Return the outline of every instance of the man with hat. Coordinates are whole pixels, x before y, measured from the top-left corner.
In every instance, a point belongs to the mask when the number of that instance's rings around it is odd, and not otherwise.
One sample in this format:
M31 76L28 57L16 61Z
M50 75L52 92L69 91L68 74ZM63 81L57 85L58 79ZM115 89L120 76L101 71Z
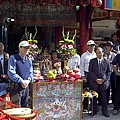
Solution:
M107 102L109 103L110 87L112 90L112 96L111 94L112 98L112 102L113 104L115 100L116 86L116 75L114 71L112 69L112 72L110 78L110 85L107 91ZM110 41L109 40L106 44L106 50L104 54L104 58L105 56L108 60L109 58L110 63L110 65L116 55L113 51L113 46L114 46L112 42Z
M30 46L30 44L26 41L21 41L19 44L19 53L11 56L8 62L8 75L11 80L10 91L10 96L11 100L13 103L18 105L22 107L27 107L28 105L29 89L28 84L29 86L29 84L33 79L33 72L32 63L28 56L27 58L27 53Z
M87 43L87 51L81 55L80 65L81 75L82 73L82 78L84 82L83 84L83 88L85 88L89 87L89 64L90 60L96 57L96 53L94 52L95 46L95 42L93 40L89 40ZM88 105L88 100L86 99L84 99L83 105L84 103L83 107L84 105L84 109L87 109Z

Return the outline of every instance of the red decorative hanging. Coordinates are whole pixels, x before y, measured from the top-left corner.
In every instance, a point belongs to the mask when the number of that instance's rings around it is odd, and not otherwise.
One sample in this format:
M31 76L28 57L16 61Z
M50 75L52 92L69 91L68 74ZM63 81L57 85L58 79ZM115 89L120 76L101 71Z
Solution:
M88 6L90 4L90 0L80 0L80 5L83 6Z
M44 5L50 2L50 0L38 0L41 5Z
M0 0L0 4L1 4L7 0Z
M21 0L9 0L10 3L15 4L19 4L17 3Z
M33 4L34 2L34 0L24 0L24 3L27 4Z
M102 0L91 0L91 5L95 8L100 7L102 4Z
M66 4L69 6L75 6L77 2L77 0L66 0Z

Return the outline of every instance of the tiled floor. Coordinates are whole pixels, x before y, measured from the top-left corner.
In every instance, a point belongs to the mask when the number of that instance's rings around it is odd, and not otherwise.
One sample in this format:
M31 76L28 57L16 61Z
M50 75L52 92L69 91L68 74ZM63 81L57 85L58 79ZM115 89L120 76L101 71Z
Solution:
M119 110L119 114L115 115L112 115L112 113L113 105L111 104L107 106L109 107L108 108L110 117L107 118L102 115L101 110L99 110L99 112L95 115L92 117L87 114L89 113L83 113L83 120L120 120L120 112Z

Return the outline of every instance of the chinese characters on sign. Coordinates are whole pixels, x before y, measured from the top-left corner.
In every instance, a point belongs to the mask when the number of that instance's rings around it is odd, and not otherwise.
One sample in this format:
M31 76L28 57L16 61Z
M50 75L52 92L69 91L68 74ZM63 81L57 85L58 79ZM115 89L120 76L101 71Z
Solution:
M82 88L82 84L79 80L79 82L61 82L57 83L39 84L33 84L33 104L33 109L37 110L38 111L38 115L37 120L73 120L71 119L77 120L81 120L82 116L81 112L82 108L81 104L82 104L81 98Z

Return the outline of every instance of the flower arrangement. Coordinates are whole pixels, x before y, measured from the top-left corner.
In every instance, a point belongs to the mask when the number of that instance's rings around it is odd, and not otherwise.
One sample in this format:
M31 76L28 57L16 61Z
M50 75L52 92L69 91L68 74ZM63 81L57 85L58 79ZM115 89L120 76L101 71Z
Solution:
M31 59L33 61L37 61L39 59L38 56L38 54L39 56L42 50L42 48L39 48L37 44L38 42L39 41L35 40L30 39L30 40L27 41L31 44L29 51L28 49L28 55Z
M28 49L28 53L27 53L29 57L30 57L32 61L38 61L39 60L39 56L42 50L42 48L39 48L37 44L39 42L36 40L35 39L37 32L37 28L35 25L35 29L36 31L33 37L32 33L29 33L27 30L27 28L25 28L25 33L22 37L22 39L26 39L29 43L31 45L29 51Z
M90 98L93 98L94 97L98 98L98 93L97 92L93 90L89 90L85 89L86 90L83 90L82 94L84 98L88 98L86 97Z
M76 35L76 31L75 29L75 33L72 39L69 39L69 31L68 31L66 39L64 33L64 27L62 33L63 35L63 40L60 40L58 45L58 49L57 52L62 56L60 57L64 60L67 60L75 54L76 54L76 45L74 39Z

